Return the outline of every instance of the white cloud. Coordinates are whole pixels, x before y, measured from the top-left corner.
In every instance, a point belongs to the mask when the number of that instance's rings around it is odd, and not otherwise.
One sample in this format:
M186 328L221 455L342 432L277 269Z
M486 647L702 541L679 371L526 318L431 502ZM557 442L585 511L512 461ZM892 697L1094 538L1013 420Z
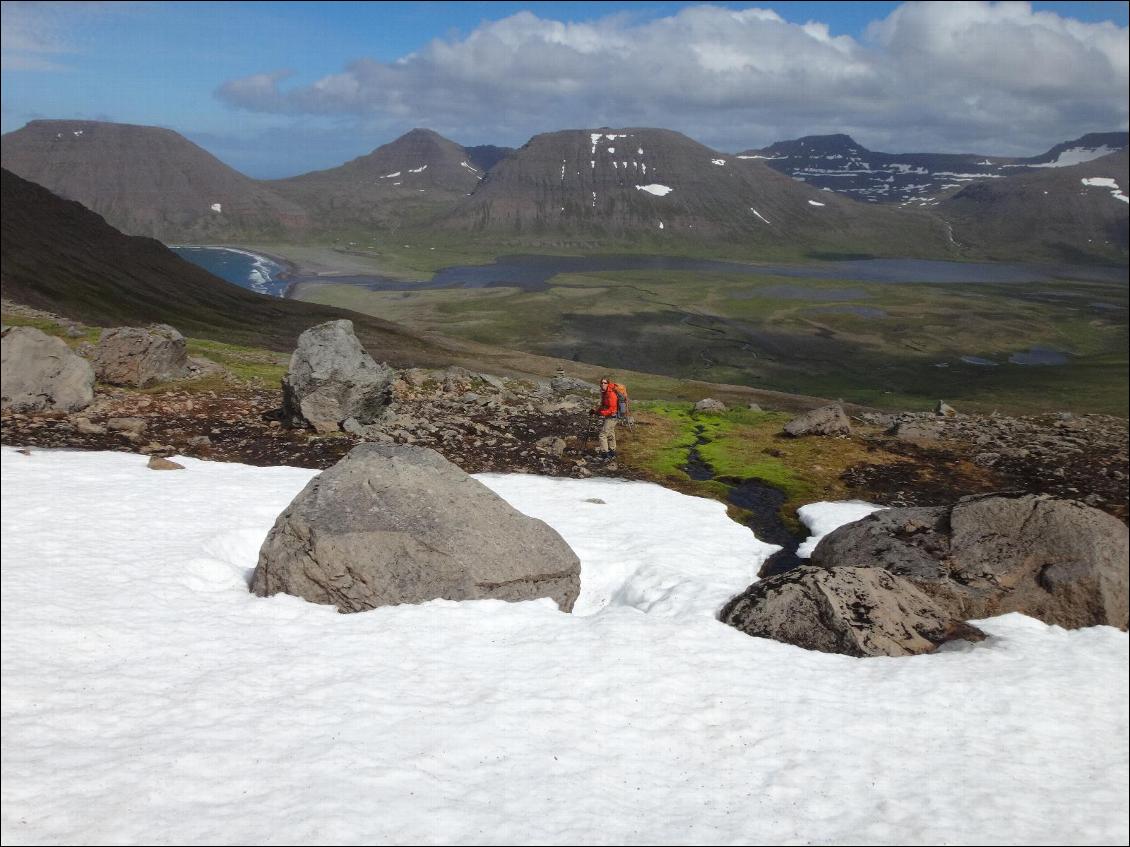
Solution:
M562 23L525 12L482 25L463 38L438 39L393 63L364 58L310 85L284 88L285 72L263 73L225 83L216 93L225 102L245 109L286 114L349 115L394 129L424 124L464 141L520 142L537 132L567 127L652 125L677 129L718 148L736 150L802 134L845 130L872 148L978 149L993 153L1032 152L1086 132L1127 126L1128 29L1109 24L1087 24L1031 9L1026 3L907 3L870 27L864 41L832 34L824 23L790 24L770 9L734 10L710 6L687 7L674 16L642 23L620 16L584 23Z
M18 0L4 0L0 5L0 62L4 71L57 71L70 69L62 57L79 52L75 42L75 35L92 15L121 13L135 4L124 2L22 2Z

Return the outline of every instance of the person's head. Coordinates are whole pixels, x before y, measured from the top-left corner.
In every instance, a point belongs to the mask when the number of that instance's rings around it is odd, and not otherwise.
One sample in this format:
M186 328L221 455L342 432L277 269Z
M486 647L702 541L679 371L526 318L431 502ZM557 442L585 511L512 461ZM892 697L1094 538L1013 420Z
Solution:
M600 385L601 389L607 388L611 383L611 379L607 376L603 376L600 380Z

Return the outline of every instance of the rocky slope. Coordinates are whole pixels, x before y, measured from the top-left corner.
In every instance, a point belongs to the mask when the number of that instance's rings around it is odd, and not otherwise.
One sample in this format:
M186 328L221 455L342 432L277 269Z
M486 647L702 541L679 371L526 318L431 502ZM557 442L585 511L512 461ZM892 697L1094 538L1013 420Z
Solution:
M761 161L775 170L818 188L834 191L871 203L902 203L920 206L931 206L972 182L992 181L1042 169L1064 167L1096 159L1127 148L1129 136L1124 132L1090 134L1056 145L1042 155L1026 158L990 156L982 154L889 153L868 150L846 134L816 135L775 143L766 148L745 150L739 157Z
M1080 164L1043 169L1000 180L971 184L937 206L937 212L951 225L956 242L965 247L971 247L992 257L1009 258L1019 255L1034 255L1058 261L1102 260L1124 262L1130 254L1130 207L1127 192L1130 188L1130 155L1126 149Z
M103 216L111 225L128 234L148 236L166 241L191 241L230 240L249 235L282 238L302 232L310 221L304 209L260 183L247 178L175 132L156 127L88 121L37 120L3 136L2 157L3 167L68 199L72 199Z

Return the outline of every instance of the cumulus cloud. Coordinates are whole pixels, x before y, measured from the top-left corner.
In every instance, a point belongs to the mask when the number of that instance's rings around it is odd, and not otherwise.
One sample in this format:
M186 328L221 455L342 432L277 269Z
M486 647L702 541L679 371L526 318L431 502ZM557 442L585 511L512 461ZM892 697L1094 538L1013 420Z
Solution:
M464 37L434 40L419 51L392 62L360 59L312 84L287 87L287 71L269 71L224 83L215 93L229 105L254 111L294 115L355 116L369 127L382 126L390 130L426 125L467 143L520 143L537 132L569 127L664 125L723 150L735 150L810 133L848 132L875 149L975 150L1000 154L1034 152L1087 131L1125 128L1128 109L1128 29L1109 24L1087 24L1031 9L1027 3L907 3L870 26L863 40L833 35L824 23L791 24L769 9L735 10L710 6L689 7L672 16L642 23L620 16L584 23L564 23L525 12L482 25Z

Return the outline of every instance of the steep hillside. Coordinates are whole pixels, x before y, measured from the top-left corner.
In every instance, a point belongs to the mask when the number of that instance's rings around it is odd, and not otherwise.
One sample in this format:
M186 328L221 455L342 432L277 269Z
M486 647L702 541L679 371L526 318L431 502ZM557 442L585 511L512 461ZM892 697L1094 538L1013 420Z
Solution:
M899 203L930 206L972 182L1002 179L1040 168L1068 166L1100 157L1127 148L1127 132L1091 134L1057 145L1044 154L1026 159L971 154L905 153L898 154L870 151L845 134L808 136L741 153L738 158L762 161L775 170L816 187L832 190L871 203Z
M971 184L938 206L938 211L952 226L956 241L994 258L1042 258L1060 261L1108 261L1125 262L1130 254L1130 218L1127 193L1130 183L1129 153L1125 149L1082 164L1043 169L992 182Z
M75 200L105 217L110 224L125 233L173 241L231 240L250 235L287 238L307 226L307 214L298 206L238 172L173 131L156 127L86 121L38 120L3 136L2 155L3 167L66 198Z
M196 337L289 350L300 332L319 322L344 317L354 320L358 333L374 356L392 361L415 361L446 364L452 357L438 350L435 344L387 322L337 309L260 295L228 283L181 259L154 239L124 235L79 203L65 200L4 169L0 191L2 197L0 286L6 299L96 325L167 322Z
M902 210L871 210L829 192L820 192L779 174L757 161L726 156L675 132L659 129L570 130L539 135L494 167L471 196L441 223L450 228L504 235L542 235L573 234L605 239L642 237L655 244L727 240L739 244L790 245L796 248L882 249L897 244L919 253L940 253L946 249L942 229L927 217Z
M424 223L451 208L479 185L484 169L471 163L472 156L462 147L430 130L416 129L366 155L334 168L267 183L274 190L310 211L316 229L324 231L348 231L373 228L392 229Z

